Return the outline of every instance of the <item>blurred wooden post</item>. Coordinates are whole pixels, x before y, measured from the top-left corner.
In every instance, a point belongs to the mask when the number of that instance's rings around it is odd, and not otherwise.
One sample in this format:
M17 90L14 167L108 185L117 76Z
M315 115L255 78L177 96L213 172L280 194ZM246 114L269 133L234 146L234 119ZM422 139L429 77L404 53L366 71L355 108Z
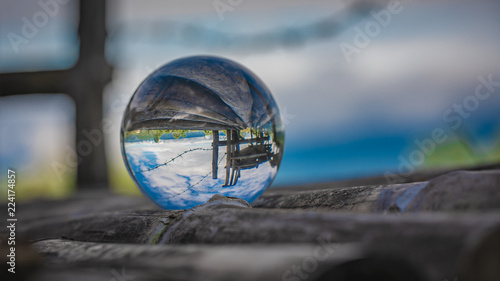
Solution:
M102 96L104 87L111 79L112 68L107 62L105 58L106 24L106 1L79 1L79 23L80 51L77 64L70 69L51 71L0 73L0 96L40 93L65 93L71 96L75 102L76 108L76 149L80 159L77 169L77 182L79 187L93 188L106 187L108 179L103 139L104 135L102 126L103 110ZM117 124L104 124L104 130L111 125L117 126Z
M77 149L90 141L92 151L86 156L81 155L81 161L78 167L78 185L88 188L97 188L107 185L108 178L104 147L104 132L103 127L110 126L110 124L101 124L103 117L103 90L105 86L111 79L111 68L108 64L105 57L106 25L105 13L106 1L80 1L80 20L79 25L80 47L80 56L77 64L73 70L71 92L77 106L76 113ZM111 124L117 127L118 124Z

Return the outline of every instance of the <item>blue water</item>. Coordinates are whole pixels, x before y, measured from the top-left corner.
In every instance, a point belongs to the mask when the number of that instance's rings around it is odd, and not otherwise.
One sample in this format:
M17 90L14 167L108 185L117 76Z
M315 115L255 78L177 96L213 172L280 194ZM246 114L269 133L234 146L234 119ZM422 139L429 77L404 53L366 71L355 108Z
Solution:
M272 186L277 186L346 179L367 176L380 175L389 171L393 171L398 164L398 156L408 145L406 138L393 136L381 136L383 137L367 138L356 140L346 143L335 143L316 146L312 143L295 142L293 139L288 141L286 146L282 164L275 180Z

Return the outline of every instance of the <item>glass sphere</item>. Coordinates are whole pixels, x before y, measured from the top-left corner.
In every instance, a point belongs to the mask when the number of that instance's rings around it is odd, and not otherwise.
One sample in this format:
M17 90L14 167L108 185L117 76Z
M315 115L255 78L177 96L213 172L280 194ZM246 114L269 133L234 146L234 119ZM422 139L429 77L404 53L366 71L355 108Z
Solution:
M277 104L270 92L260 79L242 65L227 59L208 56L194 56L173 61L159 68L146 78L134 93L124 114L121 130L121 142L122 152L128 171L143 194L164 209L187 209L204 203L216 194L244 199L251 204L272 182L280 165L284 146L284 127Z

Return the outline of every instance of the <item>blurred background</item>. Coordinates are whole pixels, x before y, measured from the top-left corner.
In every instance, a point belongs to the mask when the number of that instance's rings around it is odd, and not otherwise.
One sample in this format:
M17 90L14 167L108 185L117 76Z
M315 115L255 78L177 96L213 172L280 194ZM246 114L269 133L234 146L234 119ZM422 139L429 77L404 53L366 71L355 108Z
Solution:
M126 170L121 156L119 132L123 111L136 88L147 75L162 65L177 58L193 55L216 55L234 60L248 67L268 85L280 106L286 126L285 155L273 187L381 176L385 176L388 182L402 179L419 170L475 167L500 163L500 3L496 1L359 1L238 0L120 1L32 0L14 1L0 0L0 162L1 198L5 200L7 168L15 169L17 174L17 199L67 196L79 187L110 187L118 193L139 194Z

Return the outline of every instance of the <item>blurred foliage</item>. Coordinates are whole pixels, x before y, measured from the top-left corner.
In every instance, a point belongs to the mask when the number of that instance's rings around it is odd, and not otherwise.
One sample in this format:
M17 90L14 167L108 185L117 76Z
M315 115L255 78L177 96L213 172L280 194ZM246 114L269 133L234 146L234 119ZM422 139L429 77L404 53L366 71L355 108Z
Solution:
M154 140L157 144L160 138L164 135L171 134L173 138L177 139L186 137L188 132L198 132L201 130L139 130L135 131L130 131L125 133L125 139L130 140L135 137L140 140ZM205 135L211 135L213 131L204 130Z
M424 168L441 167L466 167L496 163L500 163L500 136L498 136L496 145L488 149L482 148L479 152L477 148L471 148L468 143L461 139L453 139L437 146L434 152L426 157L424 164Z
M118 163L114 162L108 162L108 169L110 185L111 189L115 192L120 194L133 195L140 195L141 193L139 189L136 186L129 174L123 162L123 161Z
M76 188L76 170L66 173L59 180L54 174L51 167L48 166L38 170L36 173L20 169L16 170L16 182L14 190L16 197L16 201L23 200L29 200L37 198L63 198L68 196L74 192ZM7 184L0 184L0 201L4 203L7 199ZM5 183L7 182L7 177L0 177L0 182Z

